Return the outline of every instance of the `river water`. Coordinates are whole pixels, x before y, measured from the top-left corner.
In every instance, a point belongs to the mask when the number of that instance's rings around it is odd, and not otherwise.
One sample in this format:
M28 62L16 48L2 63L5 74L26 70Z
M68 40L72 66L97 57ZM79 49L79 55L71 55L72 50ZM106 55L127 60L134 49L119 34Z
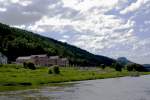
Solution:
M23 91L18 91L4 92L0 92L0 100L150 100L150 75L145 75L147 76L135 77L129 77L115 78L107 79L95 80L76 82L75 84L71 84L62 86L48 87L44 87L40 89L27 90Z

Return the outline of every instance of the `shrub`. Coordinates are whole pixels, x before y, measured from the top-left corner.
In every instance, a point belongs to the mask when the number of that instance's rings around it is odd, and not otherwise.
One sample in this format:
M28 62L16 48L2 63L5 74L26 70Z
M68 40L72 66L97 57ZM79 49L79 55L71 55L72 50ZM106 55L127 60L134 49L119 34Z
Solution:
M0 67L3 67L3 64L0 64Z
M127 65L126 67L128 71L133 71L134 69L135 68L131 65Z
M48 74L52 74L52 70L50 68L48 71Z
M105 69L106 66L103 64L101 64L101 68L104 69Z
M34 70L36 69L35 65L31 62L26 63L25 61L23 64L24 68L28 68Z
M59 66L55 66L57 65L53 66L53 73L56 74L60 74Z
M28 64L25 62L24 61L23 66L24 68L28 68Z
M122 66L118 63L116 63L115 66L114 66L116 71L122 71L122 67L124 66Z
M35 70L36 68L34 64L30 62L27 64L27 65L29 69Z

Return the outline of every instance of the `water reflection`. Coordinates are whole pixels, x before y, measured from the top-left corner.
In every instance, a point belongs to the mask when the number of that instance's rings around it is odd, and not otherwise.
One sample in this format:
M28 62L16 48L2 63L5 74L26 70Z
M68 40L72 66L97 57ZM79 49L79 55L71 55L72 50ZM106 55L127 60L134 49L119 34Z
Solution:
M44 87L41 89L30 90L13 92L1 92L0 95L0 100L150 100L150 75L146 75L148 76L137 77L133 77L115 78L111 79L95 80L86 81L78 82L75 84L70 85L66 86L48 87Z

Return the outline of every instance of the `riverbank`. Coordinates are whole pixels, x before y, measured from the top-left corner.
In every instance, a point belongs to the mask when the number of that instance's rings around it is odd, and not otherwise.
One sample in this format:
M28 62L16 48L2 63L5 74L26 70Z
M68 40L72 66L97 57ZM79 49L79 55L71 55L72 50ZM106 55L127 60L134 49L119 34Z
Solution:
M42 67L35 70L25 69L22 66L18 65L5 65L0 67L0 91L5 91L16 90L33 88L37 88L44 85L58 85L52 83L58 83L75 81L90 80L98 79L113 78L117 77L130 76L134 74L143 75L150 74L150 72L129 72L125 70L121 71L123 72L118 72L113 69L109 68L102 69L100 68L82 68L64 67L60 67L60 74L58 75L52 74L48 74L48 72L49 68L45 67Z

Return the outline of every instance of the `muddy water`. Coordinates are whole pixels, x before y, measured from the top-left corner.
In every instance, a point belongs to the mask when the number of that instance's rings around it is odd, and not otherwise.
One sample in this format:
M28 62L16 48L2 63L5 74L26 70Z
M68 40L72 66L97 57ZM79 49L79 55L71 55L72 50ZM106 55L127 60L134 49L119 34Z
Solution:
M29 90L21 91L4 92L0 92L0 100L150 100L150 75L146 75L148 76L135 77L131 77L115 78L110 79L94 80L77 82L77 83L71 85L67 85L54 87L44 87L40 89Z

